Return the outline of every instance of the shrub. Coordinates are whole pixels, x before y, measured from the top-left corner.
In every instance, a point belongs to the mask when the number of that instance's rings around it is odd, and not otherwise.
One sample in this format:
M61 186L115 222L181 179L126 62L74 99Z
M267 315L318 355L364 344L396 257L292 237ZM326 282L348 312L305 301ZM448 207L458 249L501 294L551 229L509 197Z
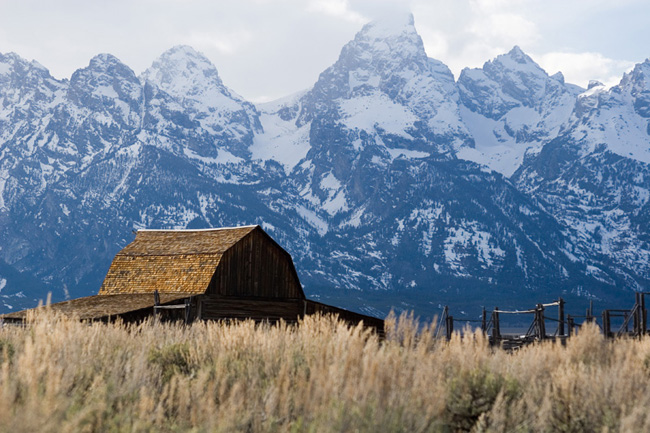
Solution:
M499 373L494 373L484 368L479 367L474 369L461 371L457 377L453 377L448 385L448 391L445 418L451 428L455 431L471 431L481 416L489 412L500 394L509 403L519 395L520 388L516 380L503 378Z
M10 341L4 339L0 339L0 359L5 358L5 356L8 360L12 360L13 357L15 353L15 349L13 345Z
M193 371L194 367L190 361L189 346L187 343L175 343L158 348L152 348L149 353L148 359L149 363L158 366L161 370L161 376L164 383L166 383L176 374L190 375Z

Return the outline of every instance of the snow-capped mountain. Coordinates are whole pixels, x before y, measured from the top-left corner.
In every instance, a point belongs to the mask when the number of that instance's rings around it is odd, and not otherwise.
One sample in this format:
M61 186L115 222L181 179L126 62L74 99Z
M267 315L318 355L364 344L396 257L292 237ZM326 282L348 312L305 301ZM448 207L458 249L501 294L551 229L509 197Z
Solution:
M545 145L539 155L527 161L513 177L520 189L533 197L574 232L572 236L589 254L585 256L578 255L575 259L586 263L590 273L611 285L631 287L638 290L644 289L650 280L650 254L648 222L650 216L648 201L650 194L650 61L646 60L624 76L619 85L608 89L596 83L578 97L570 119L559 136Z
M232 224L250 221L247 211L253 212L257 221L273 221L276 217L259 208L255 186L274 178L275 168L259 166L234 154L247 157L254 133L260 126L255 108L232 93L222 84L214 67L201 55L183 46L168 51L140 78L117 58L105 54L94 57L88 67L76 71L70 80L57 81L41 66L12 54L2 57L2 142L0 154L2 206L0 210L0 257L11 269L3 273L0 261L0 277L8 276L2 295L23 293L28 298L36 285L42 288L37 296L44 298L43 290L53 290L55 299L95 292L111 258L129 238L131 229L155 226L184 227ZM23 290L28 276L34 284ZM7 304L17 305L15 298ZM200 95L201 87L208 95Z
M506 178L475 164L458 161L457 149L474 148L475 141L462 117L463 107L459 88L447 66L427 57L410 15L393 23L368 23L344 49L336 63L322 73L312 90L262 107L263 134L257 136L256 143L271 145L276 151L256 154L282 163L289 172L289 182L300 196L292 205L313 228L309 253L298 259L311 287L327 293L327 288L366 288L406 293L405 300L433 290L438 300L456 298L458 286L469 292L519 292L521 297L554 281L555 289L578 292L577 287L588 284L597 293L600 289L563 250L574 249L564 227L515 188ZM527 104L542 112L547 101L529 102L535 97L562 100L575 86L552 87L558 81L537 70L544 88L504 108L503 117ZM500 59L497 64L511 66L506 72L491 74L494 85L509 89L508 79L519 74L518 69L531 69L534 63L522 53L524 63L518 67ZM295 149L291 162L277 149ZM536 123L550 122L540 114ZM516 57L520 51L516 49L505 57ZM475 114L488 119L485 112Z
M264 122L271 125L270 130L283 122L287 125L283 136L304 152L299 166L294 170L293 179L309 206L331 217L346 214L359 209L376 186L368 179L376 179L395 159L402 158L414 161L427 157L448 158L454 147L470 140L468 132L461 120L458 103L459 97L452 74L446 66L427 57L421 39L415 29L412 15L407 15L388 24L375 22L367 25L343 49L337 62L322 73L312 89L299 97L276 106L275 112L268 110Z
M561 75L550 76L517 47L477 69L463 71L457 82L444 64L427 56L411 15L368 24L342 49L339 59L322 73L312 89L256 107L225 86L211 61L190 47L180 46L163 53L140 77L111 54L100 54L66 80L54 80L43 66L12 54L0 55L0 311L32 304L51 290L57 299L95 293L114 254L132 238L131 230L142 228L188 228L259 223L294 256L306 293L381 316L392 307L415 309L424 316L436 315L438 303L488 307L505 298L512 307L554 297L616 299L648 283L648 159L648 64L641 64L612 90L596 86L586 91L565 83Z
M561 73L550 76L518 47L514 47L510 52L485 63L482 69L464 69L459 77L458 84L462 102L461 114L464 122L471 132L476 145L463 147L458 150L458 157L485 165L507 176L511 176L523 162L526 155L534 155L540 151L544 143L554 138L572 113L577 95L584 90L577 86L565 83Z
M198 160L207 159L219 163L237 162L242 158L250 158L249 148L252 143L254 132L260 132L259 115L253 105L245 101L225 86L219 76L216 68L206 57L187 46L177 46L165 52L142 75L146 104L145 133L139 137L143 142L158 141L158 145Z

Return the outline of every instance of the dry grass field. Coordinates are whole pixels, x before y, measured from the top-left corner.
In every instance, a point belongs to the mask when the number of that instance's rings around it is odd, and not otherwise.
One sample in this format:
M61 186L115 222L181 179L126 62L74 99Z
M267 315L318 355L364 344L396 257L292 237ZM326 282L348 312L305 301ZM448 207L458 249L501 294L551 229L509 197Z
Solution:
M418 334L412 318L389 319L387 340L380 342L376 336L360 328L350 328L330 317L308 317L299 326L211 323L197 323L190 326L167 324L87 324L46 314L24 328L9 326L0 329L0 432L8 432L328 432L453 432L457 431L534 432L634 432L650 430L650 339L605 341L594 328L586 328L565 347L551 343L535 345L513 353L491 348L481 334L453 338L450 342L432 340L430 329Z

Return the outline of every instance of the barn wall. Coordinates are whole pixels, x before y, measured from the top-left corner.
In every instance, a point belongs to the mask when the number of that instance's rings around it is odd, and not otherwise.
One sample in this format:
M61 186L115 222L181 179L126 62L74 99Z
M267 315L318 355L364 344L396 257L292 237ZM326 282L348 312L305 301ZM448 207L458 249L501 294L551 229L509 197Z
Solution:
M304 298L304 294L297 277L290 256L269 238L260 228L253 231L227 250L223 255L206 293L212 295L242 297L275 298Z
M306 300L304 310L306 315L319 314L333 314L338 316L343 321L351 325L356 326L362 321L366 327L373 328L382 335L384 331L384 320L350 311L336 307L309 300Z
M276 321L282 319L288 322L295 322L303 313L305 306L304 301L299 299L281 300L276 299L264 300L245 298L226 298L206 296L201 300L200 313L201 319L209 320L226 319L246 319Z

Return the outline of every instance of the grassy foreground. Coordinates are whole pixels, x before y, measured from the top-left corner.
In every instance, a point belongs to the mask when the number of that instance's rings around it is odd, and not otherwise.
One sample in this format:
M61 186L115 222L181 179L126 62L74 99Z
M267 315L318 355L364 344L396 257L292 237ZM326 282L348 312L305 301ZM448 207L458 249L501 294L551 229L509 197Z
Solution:
M0 330L0 432L268 432L281 431L340 432L553 431L572 432L595 431L650 431L650 339L605 341L594 328L586 328L565 347L551 343L532 346L512 354L490 348L482 335L435 342L429 330L418 336L412 319L389 320L389 336L384 342L360 328L351 329L329 317L308 317L300 326L208 323L198 323L191 326L147 324L137 326L88 324L46 315L27 328L5 327Z

